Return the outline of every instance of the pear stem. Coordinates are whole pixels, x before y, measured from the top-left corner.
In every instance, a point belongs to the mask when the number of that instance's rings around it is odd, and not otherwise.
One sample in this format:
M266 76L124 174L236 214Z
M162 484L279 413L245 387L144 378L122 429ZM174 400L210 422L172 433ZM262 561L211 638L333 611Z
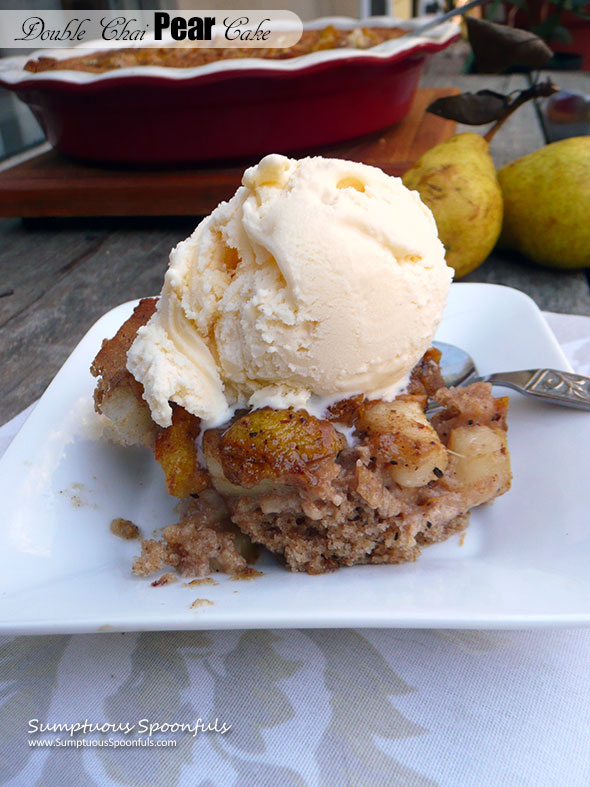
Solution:
M506 108L503 114L484 136L484 138L489 144L497 132L511 115L523 104L532 99L550 96L558 91L559 87L553 83L551 79L547 79L544 83L536 83L529 88L520 92L516 98L511 103L507 104Z

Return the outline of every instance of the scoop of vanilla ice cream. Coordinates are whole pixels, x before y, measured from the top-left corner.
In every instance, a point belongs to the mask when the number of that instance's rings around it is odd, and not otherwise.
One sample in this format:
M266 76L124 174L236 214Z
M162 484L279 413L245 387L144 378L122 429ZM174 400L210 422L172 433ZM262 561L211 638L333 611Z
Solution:
M245 172L242 185L231 200L220 204L172 254L158 308L148 324L141 328L128 354L128 369L143 385L154 420L163 427L171 424L171 400L212 425L226 421L236 406L306 407L312 395L336 398L362 392L370 398L392 399L406 385L408 374L429 345L439 324L452 277L432 214L419 197L380 169L349 161L317 157L294 160L273 153Z

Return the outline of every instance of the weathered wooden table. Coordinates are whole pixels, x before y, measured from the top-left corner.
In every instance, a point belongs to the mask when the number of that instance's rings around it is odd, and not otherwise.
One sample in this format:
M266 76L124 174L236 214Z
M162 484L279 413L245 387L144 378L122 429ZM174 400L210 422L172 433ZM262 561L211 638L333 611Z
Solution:
M0 425L40 396L81 337L102 314L122 302L159 292L170 249L194 229L195 219L149 219L115 220L0 220L0 292L12 292L0 298ZM516 255L495 251L482 266L463 280L492 282L515 287L531 295L541 308L552 311L590 315L590 291L588 271L566 273L532 266ZM496 164L500 165L541 147L545 142L537 111L528 104L513 116L493 141L492 151ZM433 62L423 78L423 86L455 85L461 89L473 91L486 87L506 92L525 85L525 76L495 77L451 75ZM557 78L562 87L590 93L590 74L560 74Z

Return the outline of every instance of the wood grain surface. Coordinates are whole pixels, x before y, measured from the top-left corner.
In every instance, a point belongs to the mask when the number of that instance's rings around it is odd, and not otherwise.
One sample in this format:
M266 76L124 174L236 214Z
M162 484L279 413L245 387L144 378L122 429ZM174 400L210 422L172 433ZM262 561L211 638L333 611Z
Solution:
M125 169L82 164L50 151L0 173L0 216L40 217L206 215L221 201L231 197L240 183L244 167L252 162L204 168L190 166L174 169ZM455 123L425 112L428 105L438 97L457 93L456 88L434 87L418 91L409 114L405 119L381 132L356 140L318 150L313 153L350 159L378 166L393 175L401 175L424 151L454 134Z

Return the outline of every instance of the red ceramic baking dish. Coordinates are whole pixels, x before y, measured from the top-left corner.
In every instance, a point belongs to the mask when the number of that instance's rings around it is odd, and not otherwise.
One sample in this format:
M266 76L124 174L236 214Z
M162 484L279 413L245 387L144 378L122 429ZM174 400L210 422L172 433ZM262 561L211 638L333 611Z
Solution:
M220 61L188 69L147 66L123 68L99 74L68 70L33 73L23 70L28 59L47 52L0 60L0 84L11 90L30 107L43 128L50 143L62 153L89 161L134 164L171 164L250 157L272 152L291 152L339 142L381 129L403 118L409 109L427 56L448 46L459 35L457 26L447 23L421 36L398 38L366 50L341 49L320 51L287 60L239 59ZM364 20L321 18L305 27L324 27L330 24L346 29L361 26L415 27L419 21L405 22L382 16Z

